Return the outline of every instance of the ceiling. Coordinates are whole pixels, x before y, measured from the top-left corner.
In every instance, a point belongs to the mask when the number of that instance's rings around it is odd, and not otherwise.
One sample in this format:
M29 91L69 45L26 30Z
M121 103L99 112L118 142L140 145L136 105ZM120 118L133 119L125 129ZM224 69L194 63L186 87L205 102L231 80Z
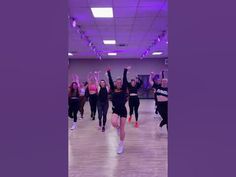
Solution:
M168 31L168 5L167 0L69 0L69 15L77 19L77 23L89 38L100 53L103 59L116 58L124 59L127 58L140 58L141 56L148 48L163 30ZM71 23L68 23L69 27L69 51L75 54L71 58L90 58L92 59L97 58L96 54L90 48L87 41L81 38L80 34L76 29L72 27ZM144 58L164 58L168 57L168 51L167 34L156 45L152 47L150 51ZM114 18L94 18L90 8L93 7L113 7ZM108 39L115 39L118 44L126 44L125 48L117 45L104 45L102 41ZM154 56L151 54L155 51L160 51L164 53L159 56ZM108 56L107 52L118 52L117 56Z

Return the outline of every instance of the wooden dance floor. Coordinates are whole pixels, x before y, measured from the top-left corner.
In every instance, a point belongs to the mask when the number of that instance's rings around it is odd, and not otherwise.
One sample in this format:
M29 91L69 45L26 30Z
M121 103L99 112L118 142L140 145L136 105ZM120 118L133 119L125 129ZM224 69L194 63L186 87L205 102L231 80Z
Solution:
M110 121L111 113L111 102L110 105L108 115L108 119L105 133L104 133L97 129L98 125L98 121L97 116L95 121L91 121L89 116L90 114L89 103L86 101L85 110L85 118L78 121L78 128L72 131L70 130L71 124L71 120L69 120L69 128L68 132L69 140L68 144L69 152L69 177L167 177L167 168L168 170L167 161L167 135L166 126L164 126L162 132L158 126L160 118L154 115L154 100L141 100L139 111L140 124L140 128L134 128L133 123L129 124L127 121L126 128L126 132L125 149L124 153L120 155L116 154L116 150L119 140L115 129L111 125ZM132 121L134 123L134 117Z

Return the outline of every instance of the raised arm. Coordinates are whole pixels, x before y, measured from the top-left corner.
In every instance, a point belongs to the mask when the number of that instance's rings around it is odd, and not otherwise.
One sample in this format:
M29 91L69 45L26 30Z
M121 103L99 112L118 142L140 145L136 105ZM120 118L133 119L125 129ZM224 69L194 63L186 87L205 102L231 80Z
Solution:
M126 89L128 86L127 73L130 68L131 67L127 67L124 69L123 76L123 87L122 85L123 89Z
M164 69L161 74L163 80L165 78L164 75Z
M95 71L94 74L95 79L96 83L96 84L99 88L99 72Z
M153 85L154 84L153 79L154 74L155 73L151 72L149 77L149 81L150 85Z
M76 82L75 74L72 74L71 76L72 82Z
M113 90L115 89L114 83L112 79L110 69L108 69L107 72L109 81L110 89Z
M80 87L79 78L80 77L76 74L72 74L72 82L76 82L78 85L78 87Z
M87 81L89 84L92 76L92 72L90 72L87 77Z
M138 81L137 86L138 89L141 88L142 84L143 86L143 81L138 77L137 76Z
M87 89L88 88L88 84L87 80L84 84L84 88Z
M75 81L78 85L79 88L80 86L80 82L79 77L76 73L75 75Z

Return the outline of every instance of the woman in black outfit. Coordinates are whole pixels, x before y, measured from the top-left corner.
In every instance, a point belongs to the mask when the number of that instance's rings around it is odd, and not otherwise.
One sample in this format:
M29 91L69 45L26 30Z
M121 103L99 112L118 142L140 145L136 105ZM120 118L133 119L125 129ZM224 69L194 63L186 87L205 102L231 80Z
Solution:
M86 96L87 83L85 82L84 82L80 84L80 90L79 88L80 92L80 100L79 98L80 104L79 109L81 116L82 120L84 117L84 107L87 99Z
M158 111L160 114L163 120L161 122L159 126L162 127L164 126L162 125L167 125L167 130L168 128L168 80L166 79L162 79L161 82L161 86L157 89L156 93L158 102Z
M124 69L123 78L123 82L122 79L118 79L114 82L116 83L114 86L114 83L112 79L110 69L107 70L109 80L110 88L112 96L112 106L113 104L112 110L113 110L111 123L117 130L118 134L120 137L120 142L117 151L118 155L119 154L123 153L124 149L125 130L125 126L127 115L127 111L125 105L126 101L127 101L126 97L128 84L127 77L127 72L130 67L128 67Z
M91 72L88 78L88 85L87 87L89 95L89 101L91 112L91 119L94 120L95 120L96 111L97 105L97 85L98 85L97 83L96 76L91 74Z
M100 130L102 126L102 132L105 132L105 127L107 119L107 114L109 106L108 93L109 95L109 88L106 83L105 80L101 80L98 87L98 97L97 102L98 114L99 124L99 128Z
M154 92L155 108L155 114L158 114L158 102L156 94L156 92L161 85L161 79L159 74L154 75L153 71L150 75L149 80L149 82L152 86ZM161 73L162 78L164 78L164 71L162 71L162 75Z
M143 83L143 81L139 78L137 76L136 80L134 79L131 80L131 83L128 83L129 98L129 102L130 116L128 119L129 124L130 123L132 118L133 112L134 110L135 112L135 117L136 121L134 125L135 128L138 128L139 127L138 120L138 110L140 103L138 95L138 89L140 89Z
M79 103L79 87L77 82L72 82L71 86L69 88L68 100L69 102L69 107L68 111L69 117L73 119L73 124L71 128L71 130L74 130L77 126L77 112L78 114L80 104Z

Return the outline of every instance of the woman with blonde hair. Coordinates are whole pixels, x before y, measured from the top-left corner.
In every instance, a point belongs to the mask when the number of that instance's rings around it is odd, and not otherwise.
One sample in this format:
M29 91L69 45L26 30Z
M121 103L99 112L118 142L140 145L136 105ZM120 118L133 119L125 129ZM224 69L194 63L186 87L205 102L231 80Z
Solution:
M116 82L115 86L112 78L110 69L107 70L109 80L110 88L112 96L112 108L113 112L112 113L112 117L111 121L114 128L115 127L117 130L119 138L120 136L120 141L117 149L117 153L119 154L123 153L124 149L125 131L125 126L127 115L127 111L125 106L127 99L126 95L127 95L128 82L127 79L127 72L130 67L126 67L124 70L123 75L123 80L120 78L116 79L115 84Z

